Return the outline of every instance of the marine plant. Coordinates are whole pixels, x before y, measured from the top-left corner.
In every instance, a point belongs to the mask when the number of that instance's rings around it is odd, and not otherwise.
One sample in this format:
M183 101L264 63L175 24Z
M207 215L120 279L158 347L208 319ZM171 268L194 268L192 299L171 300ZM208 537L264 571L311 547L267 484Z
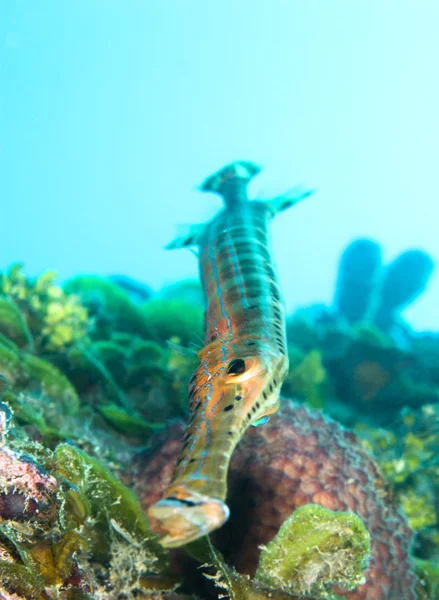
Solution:
M254 578L242 575L227 563L208 537L192 542L186 546L186 551L197 560L203 563L204 576L213 581L215 587L225 590L226 596L234 600L245 600L271 598L286 599L311 598L315 600L336 600L335 586L342 588L353 589L360 583L364 583L363 571L366 567L370 547L368 534L361 520L352 513L334 512L316 505L306 505L296 510L284 523L277 534L262 551Z
M87 338L91 324L86 308L81 304L76 296L64 293L62 289L54 283L57 274L51 270L33 279L28 278L22 273L22 264L14 264L7 271L1 274L0 285L0 331L9 339L15 342L19 346L38 353L51 352L62 352L71 345Z
M367 565L370 549L370 537L362 521L354 513L333 512L318 505L310 505L299 507L284 522L276 536L263 548L254 578L272 588L307 596L326 598L333 594L328 588L334 585L351 590L366 582L363 572Z
M394 496L406 515L410 526L416 533L416 553L419 558L439 559L439 513L437 501L439 493L439 404L434 405L425 405L419 410L407 408L402 410L394 429L375 429L359 423L356 428L365 446L373 450L379 461L385 477L392 487Z
M177 582L170 574L166 553L157 542L133 493L119 482L102 464L82 451L68 444L60 444L53 453L34 442L8 442L8 437L13 435L13 428L9 433L11 414L7 405L1 404L0 418L3 445L0 450L0 539L3 549L0 553L0 574L5 598L22 598L40 600L56 597L65 599L122 598L146 597L153 592L174 589Z
M139 305L131 300L128 293L115 283L106 278L90 275L81 275L68 280L63 287L66 294L78 296L95 322L93 334L93 339L107 339L111 331L119 331L151 339L151 329Z

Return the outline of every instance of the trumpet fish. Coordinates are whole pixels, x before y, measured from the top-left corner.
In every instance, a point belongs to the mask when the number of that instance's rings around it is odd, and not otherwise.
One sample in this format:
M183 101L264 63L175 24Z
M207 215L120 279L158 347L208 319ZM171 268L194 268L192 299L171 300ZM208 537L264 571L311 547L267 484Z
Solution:
M228 518L229 510L226 504L228 466L234 449L250 425L261 425L278 410L280 389L288 370L288 359L285 328L285 313L270 247L269 225L274 216L313 192L295 188L288 194L266 201L248 200L247 185L260 169L252 163L240 161L226 166L205 181L200 190L221 194L226 207L208 223L192 227L187 234L169 243L168 248L198 247L200 276L206 301L204 347L198 352L200 363L189 382L189 400L190 418L173 478L162 499L149 509L149 514L158 520L163 534L161 544L169 548L181 546L219 528Z

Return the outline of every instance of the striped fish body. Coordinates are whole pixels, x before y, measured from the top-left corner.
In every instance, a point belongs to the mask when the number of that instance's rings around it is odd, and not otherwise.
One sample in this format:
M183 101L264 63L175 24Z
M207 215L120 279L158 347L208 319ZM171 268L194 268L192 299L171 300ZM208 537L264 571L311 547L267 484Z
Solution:
M150 514L160 521L164 534L161 543L169 548L179 546L206 534L222 525L230 514L225 503L228 465L234 449L248 427L260 423L278 409L280 388L288 370L285 331L285 315L270 249L269 225L273 215L309 193L298 193L294 199L284 197L267 202L247 200L246 184L258 170L253 164L240 162L230 165L207 180L202 189L221 193L227 207L200 230L171 245L177 247L196 244L199 248L200 274L206 298L205 327L205 347L199 352L200 364L189 383L190 419L173 479L162 500L149 509Z

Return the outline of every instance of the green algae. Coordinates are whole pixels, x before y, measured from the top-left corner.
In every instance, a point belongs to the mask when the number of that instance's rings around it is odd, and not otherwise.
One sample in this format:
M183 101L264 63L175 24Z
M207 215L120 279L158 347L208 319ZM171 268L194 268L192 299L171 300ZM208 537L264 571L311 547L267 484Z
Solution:
M329 585L334 584L351 590L364 581L363 573L370 550L370 537L361 520L352 513L334 512L317 505L306 505L296 510L284 523L276 536L262 551L255 579L270 587L292 593L319 598L330 598Z
M17 346L8 340L0 338L0 374L5 377L10 384L14 384L17 380L21 369L21 362Z
M43 429L49 427L42 410L46 406L46 415L50 421L49 413L53 416L54 410L50 406L56 405L56 410L65 415L72 415L78 412L80 404L79 396L68 378L55 366L49 362L37 356L23 351L11 341L0 340L0 373L8 383L10 396L8 401L22 420L29 423L35 423L38 427ZM38 406L33 406L28 400L30 395L39 395L42 399Z
M89 540L94 556L101 556L109 553L110 530L124 531L139 544L147 544L156 557L157 566L165 567L167 554L159 544L150 529L148 521L142 510L134 493L113 476L99 461L79 449L67 444L61 444L55 449L56 470L67 481L78 489L80 494L89 502L92 526L85 527L86 536Z
M42 580L30 571L23 564L17 564L0 560L0 597L5 598L16 598L16 600L48 600L48 597L44 591Z
M275 590L265 586L264 584L256 580L252 580L249 576L238 573L233 567L226 563L222 555L215 547L210 540L208 535L184 546L185 551L191 556L202 564L200 568L203 570L203 576L212 581L215 587L222 591L218 595L219 598L228 598L231 600L267 600L271 598L279 600L301 600L298 596L286 592L280 589Z
M115 383L120 387L124 385L124 381L126 374L126 348L112 340L103 340L93 344L92 349L94 355L105 368L106 372L110 373Z
M32 352L33 349L33 341L31 333L24 317L22 313L14 301L10 298L0 296L0 333L6 337L15 341L20 347L24 347Z
M26 346L28 350L40 352L62 352L70 345L87 338L90 327L89 317L87 311L74 295L66 295L60 287L55 284L56 272L48 271L36 278L28 278L22 273L22 264L15 264L0 279L0 330L20 346Z
M291 393L295 396L303 397L305 401L310 408L323 408L324 402L321 388L326 378L326 372L323 366L321 353L315 350L303 356L300 363L291 368L284 382L284 387L289 389Z
M415 563L416 571L419 577L419 582L417 590L419 598L419 600L434 600L439 598L439 566L432 561L429 561L416 558Z
M69 497L71 522L82 520L81 534L87 541L89 553L100 563L110 565L109 577L115 586L126 592L139 586L143 591L170 590L175 588L177 580L169 573L168 554L161 546L153 533L134 493L120 482L96 459L82 451L67 444L60 444L55 451L57 472L77 490L77 495Z
M42 391L50 396L56 401L60 402L66 407L66 411L71 414L75 413L79 409L80 401L77 392L68 379L52 364L36 356L29 354L24 354L22 358L23 371L31 386L33 381L40 383Z
M93 336L96 339L105 339L111 331L115 330L151 339L151 328L141 308L130 299L129 295L116 284L107 279L98 276L84 275L75 277L66 282L63 287L65 293L78 295L84 305L95 320Z
M359 425L355 428L367 449L373 451L379 462L384 475L392 489L394 496L406 515L410 528L417 533L418 543L422 541L424 546L433 548L439 545L439 536L437 532L439 517L437 505L437 495L439 487L439 405L425 404L419 411L407 407L401 411L394 430L373 428L364 424Z
M186 345L193 341L202 345L203 307L185 300L175 299L162 299L158 298L151 300L144 304L143 308L143 312L152 331L155 339L167 341L172 338L178 338L181 344Z
M154 431L163 429L162 425L154 423L150 423L138 416L129 413L120 407L114 404L110 404L99 407L99 411L115 430L127 435L142 437L144 439Z
M157 591L173 590L178 582L169 572L167 553L158 543L134 494L97 460L84 452L67 444L59 444L54 453L29 442L28 448L33 449L35 457L43 464L48 474L32 460L37 477L46 477L51 486L57 486L58 492L45 512L38 516L40 524L22 523L18 521L8 521L8 516L0 520L0 532L3 541L0 547L0 585L20 598L40 600L51 597L82 600L96 597L90 594L93 587L98 589L104 573L106 578L105 588L108 598L131 597L145 597ZM14 470L22 468L27 474L21 492L29 502L35 502L29 477L29 456L16 452L7 456L14 456ZM42 493L37 483L36 494ZM100 574L96 580L96 568ZM140 590L145 596L139 596Z
M68 360L71 367L75 369L75 373L72 377L77 385L83 389L80 379L82 378L82 385L85 381L85 389L93 382L100 382L104 387L106 394L113 398L122 406L129 410L130 406L126 396L113 377L111 373L93 352L93 345L89 349L81 345L71 349L68 355Z

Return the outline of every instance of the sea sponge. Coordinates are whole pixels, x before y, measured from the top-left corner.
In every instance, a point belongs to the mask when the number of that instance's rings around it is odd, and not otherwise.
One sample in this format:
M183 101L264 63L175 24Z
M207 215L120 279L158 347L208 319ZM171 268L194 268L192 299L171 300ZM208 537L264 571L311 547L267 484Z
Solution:
M376 288L377 278L381 265L381 248L375 241L367 239L357 239L349 244L340 258L335 294L334 304L340 314L351 324L365 319L372 300L373 293Z
M385 332L389 332L395 324L400 312L409 304L418 298L424 291L430 279L434 269L434 262L429 254L421 250L407 250L400 255L387 266L382 279L380 290L380 301L374 317L374 323Z

